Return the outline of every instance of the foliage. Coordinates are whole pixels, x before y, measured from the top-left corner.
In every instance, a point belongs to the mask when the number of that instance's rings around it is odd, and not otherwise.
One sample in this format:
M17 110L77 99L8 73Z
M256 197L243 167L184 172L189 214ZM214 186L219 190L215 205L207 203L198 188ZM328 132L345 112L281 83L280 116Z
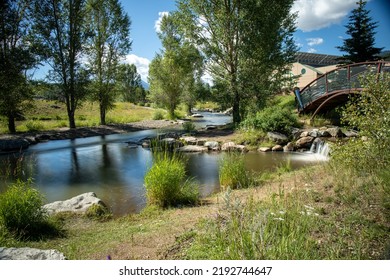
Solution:
M99 204L94 204L88 208L85 214L88 217L94 219L101 220L101 221L110 219L112 216L112 214L106 206Z
M147 173L144 180L145 184L147 201L148 205L156 205L163 208L185 204L195 204L198 200L198 191L193 181L186 176L185 163L178 155L169 153L164 151L165 152L155 152L154 157L154 163Z
M372 75L362 78L362 85L364 89L362 93L348 103L345 109L342 113L342 119L344 123L359 131L360 138L350 141L344 145L341 145L333 152L335 160L340 162L340 164L353 168L359 171L370 172L374 172L388 169L390 165L390 74L384 73L379 76Z
M1 1L0 10L0 105L0 115L5 116L8 122L8 130L12 133L16 132L15 120L20 116L23 111L28 105L32 98L32 93L28 86L27 82L26 71L32 68L36 63L36 58L33 53L31 43L28 39L30 31L30 23L28 18L29 8L29 1L22 0L18 1L13 0Z
M31 180L25 182L18 181L8 188L6 192L0 195L0 223L6 230L17 238L24 239L35 238L44 235L50 234L56 231L55 225L51 223L47 215L46 211L42 208L43 204L43 197L37 190L33 188Z
M196 130L196 127L194 123L190 121L188 122L184 122L182 125L185 132L192 132Z
M165 117L165 111L158 109L154 111L153 116L153 120L163 120Z
M159 34L164 49L162 54L157 54L150 65L149 71L150 97L155 103L163 106L168 110L169 118L174 120L175 116L175 110L180 102L185 102L190 112L195 102L195 85L196 80L200 80L202 63L203 61L197 48L191 44L180 35L176 25L174 17L170 16L164 16L161 25L161 31Z
M243 155L235 152L229 152L224 154L220 162L219 169L219 180L220 184L223 189L236 189L247 188L254 185L254 178L246 169Z
M355 62L353 63L361 62L370 61L379 59L379 55L383 48L375 48L375 30L377 27L378 22L373 22L371 17L369 16L369 12L366 8L367 1L359 0L357 3L358 7L353 10L349 18L348 24L346 25L347 31L346 33L351 37L344 39L343 45L338 47L338 49L348 54L342 56L342 60L348 63Z
M52 69L49 73L49 79L59 85L61 98L65 101L68 119L70 128L76 128L75 116L75 112L85 98L87 94L88 73L83 64L82 58L85 53L86 43L86 39L88 35L85 18L86 8L86 0L61 0L57 1L45 0L34 0L31 6L33 10L32 15L34 39L34 44L36 52L50 65Z
M248 116L242 123L241 127L245 129L256 129L260 130L264 132L276 132L287 133L291 131L291 127L299 127L297 116L290 109L286 108L281 108L279 105L275 106L268 107L258 112L253 116Z
M133 64L120 64L118 70L117 85L120 93L123 97L123 101L128 102L136 103L141 102L146 102L146 93L142 85L141 77L137 70L136 66Z
M123 59L130 49L131 45L129 36L130 28L130 20L127 14L125 14L121 5L118 0L87 0L86 15L87 29L90 34L87 41L88 67L95 82L93 90L100 107L100 124L106 125L106 112L112 109L116 98L115 82L117 78L117 71L118 73L120 59Z
M293 0L276 1L271 6L267 1L249 0L241 1L179 0L178 5L178 10L176 14L181 30L201 51L207 58L207 71L212 75L215 85L219 85L223 91L229 107L233 107L233 123L240 123L242 115L246 108L250 104L264 105L264 97L279 91L284 81L289 65L294 58L296 49L292 35L295 30L295 15L290 14L290 10Z

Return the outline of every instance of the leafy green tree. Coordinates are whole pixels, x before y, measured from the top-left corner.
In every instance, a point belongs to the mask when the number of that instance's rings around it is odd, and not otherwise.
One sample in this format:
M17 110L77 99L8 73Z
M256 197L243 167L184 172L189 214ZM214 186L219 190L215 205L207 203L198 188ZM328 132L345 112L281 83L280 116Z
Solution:
M137 71L137 67L133 64L121 64L118 69L118 80L117 78L119 90L123 96L123 100L126 102L130 102L134 103L141 102L145 102L146 94L142 84L141 76Z
M95 82L93 84L93 91L99 103L100 111L100 122L102 125L106 124L106 115L107 111L113 108L116 96L115 83L119 67L119 63L130 50L131 46L131 42L129 37L131 20L124 11L118 0L87 0L86 19L89 32L89 37L87 42L88 64L90 71Z
M33 3L34 10L32 16L34 23L33 27L35 43L41 56L50 65L52 69L49 73L49 79L59 84L62 97L65 101L69 122L69 128L76 128L75 117L75 112L87 95L88 74L83 65L83 55L85 55L86 41L88 34L85 24L86 8L86 0L35 0Z
M164 50L162 54L158 54L151 63L149 70L149 80L151 97L153 101L162 105L168 109L169 117L174 118L175 114L174 112L177 106L183 101L186 103L189 111L194 104L195 96L195 83L197 79L200 79L203 60L197 48L182 36L177 27L176 18L172 16L165 16L162 21L160 37Z
M348 53L342 57L342 61L348 63L355 62L353 63L377 60L379 59L379 55L383 48L375 48L375 30L379 24L373 21L369 14L371 12L366 9L367 1L360 0L356 3L358 6L351 13L348 24L345 26L347 29L346 33L351 37L344 40L343 45L337 47L340 51Z
M289 66L293 60L296 50L292 35L295 30L295 16L289 13L294 0L273 1L271 5L269 1L257 0L179 0L177 16L180 21L180 28L187 38L196 45L206 57L208 62L208 71L218 83L228 90L230 103L233 108L233 120L235 124L241 121L245 105L261 102L262 95L276 91L282 84L281 80L285 78Z
M21 114L32 98L32 91L29 89L26 76L26 71L30 69L35 65L36 61L32 51L31 45L28 41L28 35L30 31L30 24L28 20L29 5L29 1L2 0L0 3L0 92L0 114L6 117L8 121L8 130L12 133L16 132L15 120Z

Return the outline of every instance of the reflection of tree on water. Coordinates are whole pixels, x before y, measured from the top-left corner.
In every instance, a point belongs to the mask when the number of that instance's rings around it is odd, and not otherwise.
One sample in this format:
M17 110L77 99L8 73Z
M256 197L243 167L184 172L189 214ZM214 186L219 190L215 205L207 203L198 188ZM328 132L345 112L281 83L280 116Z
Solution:
M15 153L4 156L4 160L1 160L0 169L1 172L0 175L1 180L5 183L11 183L19 179L24 181L32 176L34 164L33 163L34 160L32 156L28 157L30 158L26 160L23 153Z

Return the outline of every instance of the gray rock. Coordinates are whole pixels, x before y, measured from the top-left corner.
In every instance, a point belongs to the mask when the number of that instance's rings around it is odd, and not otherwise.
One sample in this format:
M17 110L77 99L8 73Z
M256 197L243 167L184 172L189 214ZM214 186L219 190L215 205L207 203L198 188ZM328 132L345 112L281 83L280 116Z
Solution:
M217 151L221 150L220 149L220 144L216 141L208 141L204 143L204 146L208 148L208 150Z
M283 151L283 146L279 145L277 145L273 147L272 150L272 151L276 152L279 151Z
M0 260L64 260L66 259L64 255L60 252L56 250L43 250L32 248L25 247L23 248L8 248L0 247Z
M221 147L221 150L224 151L235 151L246 152L247 150L245 146L243 145L238 145L233 142L226 142L228 143L224 143Z
M204 116L200 114L194 114L189 117L193 118L203 118Z
M320 133L318 129L312 129L314 130L310 131L308 136L314 137L315 138L320 137Z
M287 143L288 143L288 137L285 135L281 133L275 132L268 132L267 135L268 139L276 143L276 144L283 145Z
M296 148L299 149L306 148L310 148L313 141L314 141L314 137L308 136L304 137L303 137L297 140L295 146L296 144Z
M272 149L269 147L261 147L257 149L259 150L257 151L262 152L270 152Z
M304 131L302 132L301 132L300 136L298 138L308 137L309 135L309 131Z
M326 130L320 130L319 133L319 137L331 137L331 134Z
M185 143L185 144L190 145L197 145L197 140L198 142L197 138L190 136L184 136L186 137L182 137L179 139Z
M88 192L90 193L85 193L64 201L58 201L44 205L43 208L46 209L49 214L53 214L61 212L67 212L84 213L93 205L97 204L107 208L105 204L101 199L97 198L96 194L92 192Z
M284 152L289 152L294 151L294 144L292 142L288 142L290 143L286 143L288 144L284 146L283 149Z
M180 152L191 153L201 152L205 152L208 151L208 148L203 146L191 145L186 145L188 146L184 146L177 149L176 150Z
M330 127L332 128L328 128L327 131L332 137L337 137L335 138L341 137L345 136L344 135L342 131L339 127Z
M353 130L349 130L345 132L345 136L348 137L358 137L359 133L357 131Z
M0 151L9 152L23 150L28 148L30 144L31 143L27 140L22 138L18 138L14 139L0 139Z

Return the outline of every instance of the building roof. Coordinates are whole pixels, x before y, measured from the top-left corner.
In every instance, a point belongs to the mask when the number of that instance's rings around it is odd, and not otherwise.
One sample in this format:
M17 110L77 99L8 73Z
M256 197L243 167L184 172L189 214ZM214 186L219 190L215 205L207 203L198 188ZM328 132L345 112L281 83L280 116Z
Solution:
M296 62L314 67L326 66L330 65L334 65L340 63L336 60L341 57L339 56L322 54L300 52L298 52L296 58Z

